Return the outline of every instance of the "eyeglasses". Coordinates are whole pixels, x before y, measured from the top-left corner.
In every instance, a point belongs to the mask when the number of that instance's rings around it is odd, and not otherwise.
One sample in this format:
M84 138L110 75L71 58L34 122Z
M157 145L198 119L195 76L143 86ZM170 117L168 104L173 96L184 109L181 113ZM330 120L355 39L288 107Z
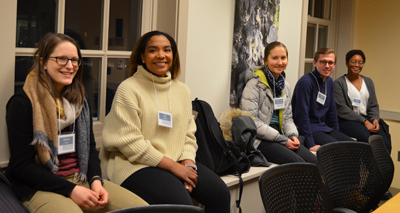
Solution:
M57 64L62 65L64 66L68 64L68 61L71 61L72 65L76 67L80 66L81 64L81 59L75 59L77 58L71 59L69 59L65 57L47 57L50 58L55 58L57 63Z
M352 60L351 62L350 60L350 64L353 66L356 66L358 64L359 67L363 67L364 63L363 61L358 61L358 62L354 60Z
M329 61L322 60L317 61L324 66L327 64L330 66L332 66L336 63L332 61L327 62Z

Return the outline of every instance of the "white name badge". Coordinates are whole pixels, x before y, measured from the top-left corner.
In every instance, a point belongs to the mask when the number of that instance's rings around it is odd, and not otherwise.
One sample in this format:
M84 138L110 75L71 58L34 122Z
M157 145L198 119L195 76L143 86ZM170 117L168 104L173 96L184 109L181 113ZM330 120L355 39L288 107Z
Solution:
M360 107L361 105L361 99L355 98L353 98L352 102L352 106L355 106Z
M274 98L274 108L275 110L284 108L284 102L283 98Z
M59 135L58 138L58 154L60 155L75 152L75 134L73 133L71 134L67 134Z
M326 95L320 92L318 92L317 99L318 100L316 100L319 104L324 105L324 104L326 100Z
M172 128L172 114L160 111L158 111L158 125L160 126L169 127L167 128Z

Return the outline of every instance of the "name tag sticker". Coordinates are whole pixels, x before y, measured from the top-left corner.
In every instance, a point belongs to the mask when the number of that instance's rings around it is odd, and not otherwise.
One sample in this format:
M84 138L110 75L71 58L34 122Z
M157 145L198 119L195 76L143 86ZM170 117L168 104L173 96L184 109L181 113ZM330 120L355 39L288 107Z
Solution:
M284 108L284 102L283 98L274 98L274 109L276 110Z
M167 128L172 128L172 115L171 113L161 112L163 111L158 111L158 125L160 126L169 127Z
M326 100L326 95L320 92L318 92L317 99L318 100L316 100L319 104L324 105L324 104Z
M58 154L60 155L64 154L71 153L75 152L75 135L73 132L72 134L68 134L60 135L58 137Z
M361 99L355 98L353 98L352 102L352 106L355 106L360 107L361 105Z

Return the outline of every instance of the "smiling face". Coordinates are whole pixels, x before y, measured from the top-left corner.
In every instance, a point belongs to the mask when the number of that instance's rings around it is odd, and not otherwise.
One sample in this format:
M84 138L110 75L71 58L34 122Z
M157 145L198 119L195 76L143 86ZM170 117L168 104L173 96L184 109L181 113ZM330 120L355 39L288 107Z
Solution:
M313 60L313 64L314 66L320 74L324 81L332 74L334 69L336 65L335 60L335 55L334 53L330 53L328 54L321 54L318 59L318 61Z
M358 75L362 70L363 66L360 66L360 62L364 63L363 57L357 54L350 58L348 62L346 62L346 66L348 67L348 74L354 74Z
M280 46L277 46L270 51L267 57L264 58L264 62L266 66L267 65L269 69L276 79L278 78L281 73L285 70L288 62L286 49Z
M173 54L170 42L165 36L161 35L156 35L151 37L146 46L144 53L141 53L141 58L145 65L147 70L155 75L160 77L164 77L172 65L173 59Z
M44 69L47 70L47 74L49 75L56 90L57 90L60 94L65 85L69 85L72 83L75 76L79 68L78 66L73 66L71 61L69 60L66 65L59 65L55 58L48 58L44 65ZM64 41L56 46L53 52L48 57L65 57L69 59L80 59L79 58L77 49L75 45L68 41Z

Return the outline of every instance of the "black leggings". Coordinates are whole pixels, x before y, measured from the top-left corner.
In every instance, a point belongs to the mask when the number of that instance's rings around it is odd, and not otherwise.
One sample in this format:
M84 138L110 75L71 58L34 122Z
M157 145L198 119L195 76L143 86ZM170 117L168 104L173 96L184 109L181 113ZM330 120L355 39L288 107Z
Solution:
M379 131L376 133L372 133L366 128L364 124L356 121L351 121L340 119L339 120L340 131L351 137L353 137L357 139L357 141L368 142L369 136L376 134L381 135L384 141L385 146L389 153L391 153L391 141L387 136L383 130L382 126L380 126ZM372 123L372 121L368 118L370 117L364 117L367 119Z
M354 140L345 134L341 132L336 130L332 130L331 132L323 132L321 131L313 132L313 137L316 145L323 145L331 142L344 141L354 141Z
M279 164L289 163L296 162L307 162L317 164L317 160L316 155L312 154L302 143L298 149L292 150L281 144L277 142L274 142L262 141L258 147L257 149L259 149L266 158L268 161Z
M183 181L168 171L155 167L150 167L144 168L134 173L125 180L121 185L122 187L126 188L142 198L149 204L174 204L193 205L191 197L193 198L205 206L205 211L209 213L213 212L218 213L230 213L230 191L220 177L206 167L199 163L197 163L197 170L198 174L197 185L190 194L183 185Z

